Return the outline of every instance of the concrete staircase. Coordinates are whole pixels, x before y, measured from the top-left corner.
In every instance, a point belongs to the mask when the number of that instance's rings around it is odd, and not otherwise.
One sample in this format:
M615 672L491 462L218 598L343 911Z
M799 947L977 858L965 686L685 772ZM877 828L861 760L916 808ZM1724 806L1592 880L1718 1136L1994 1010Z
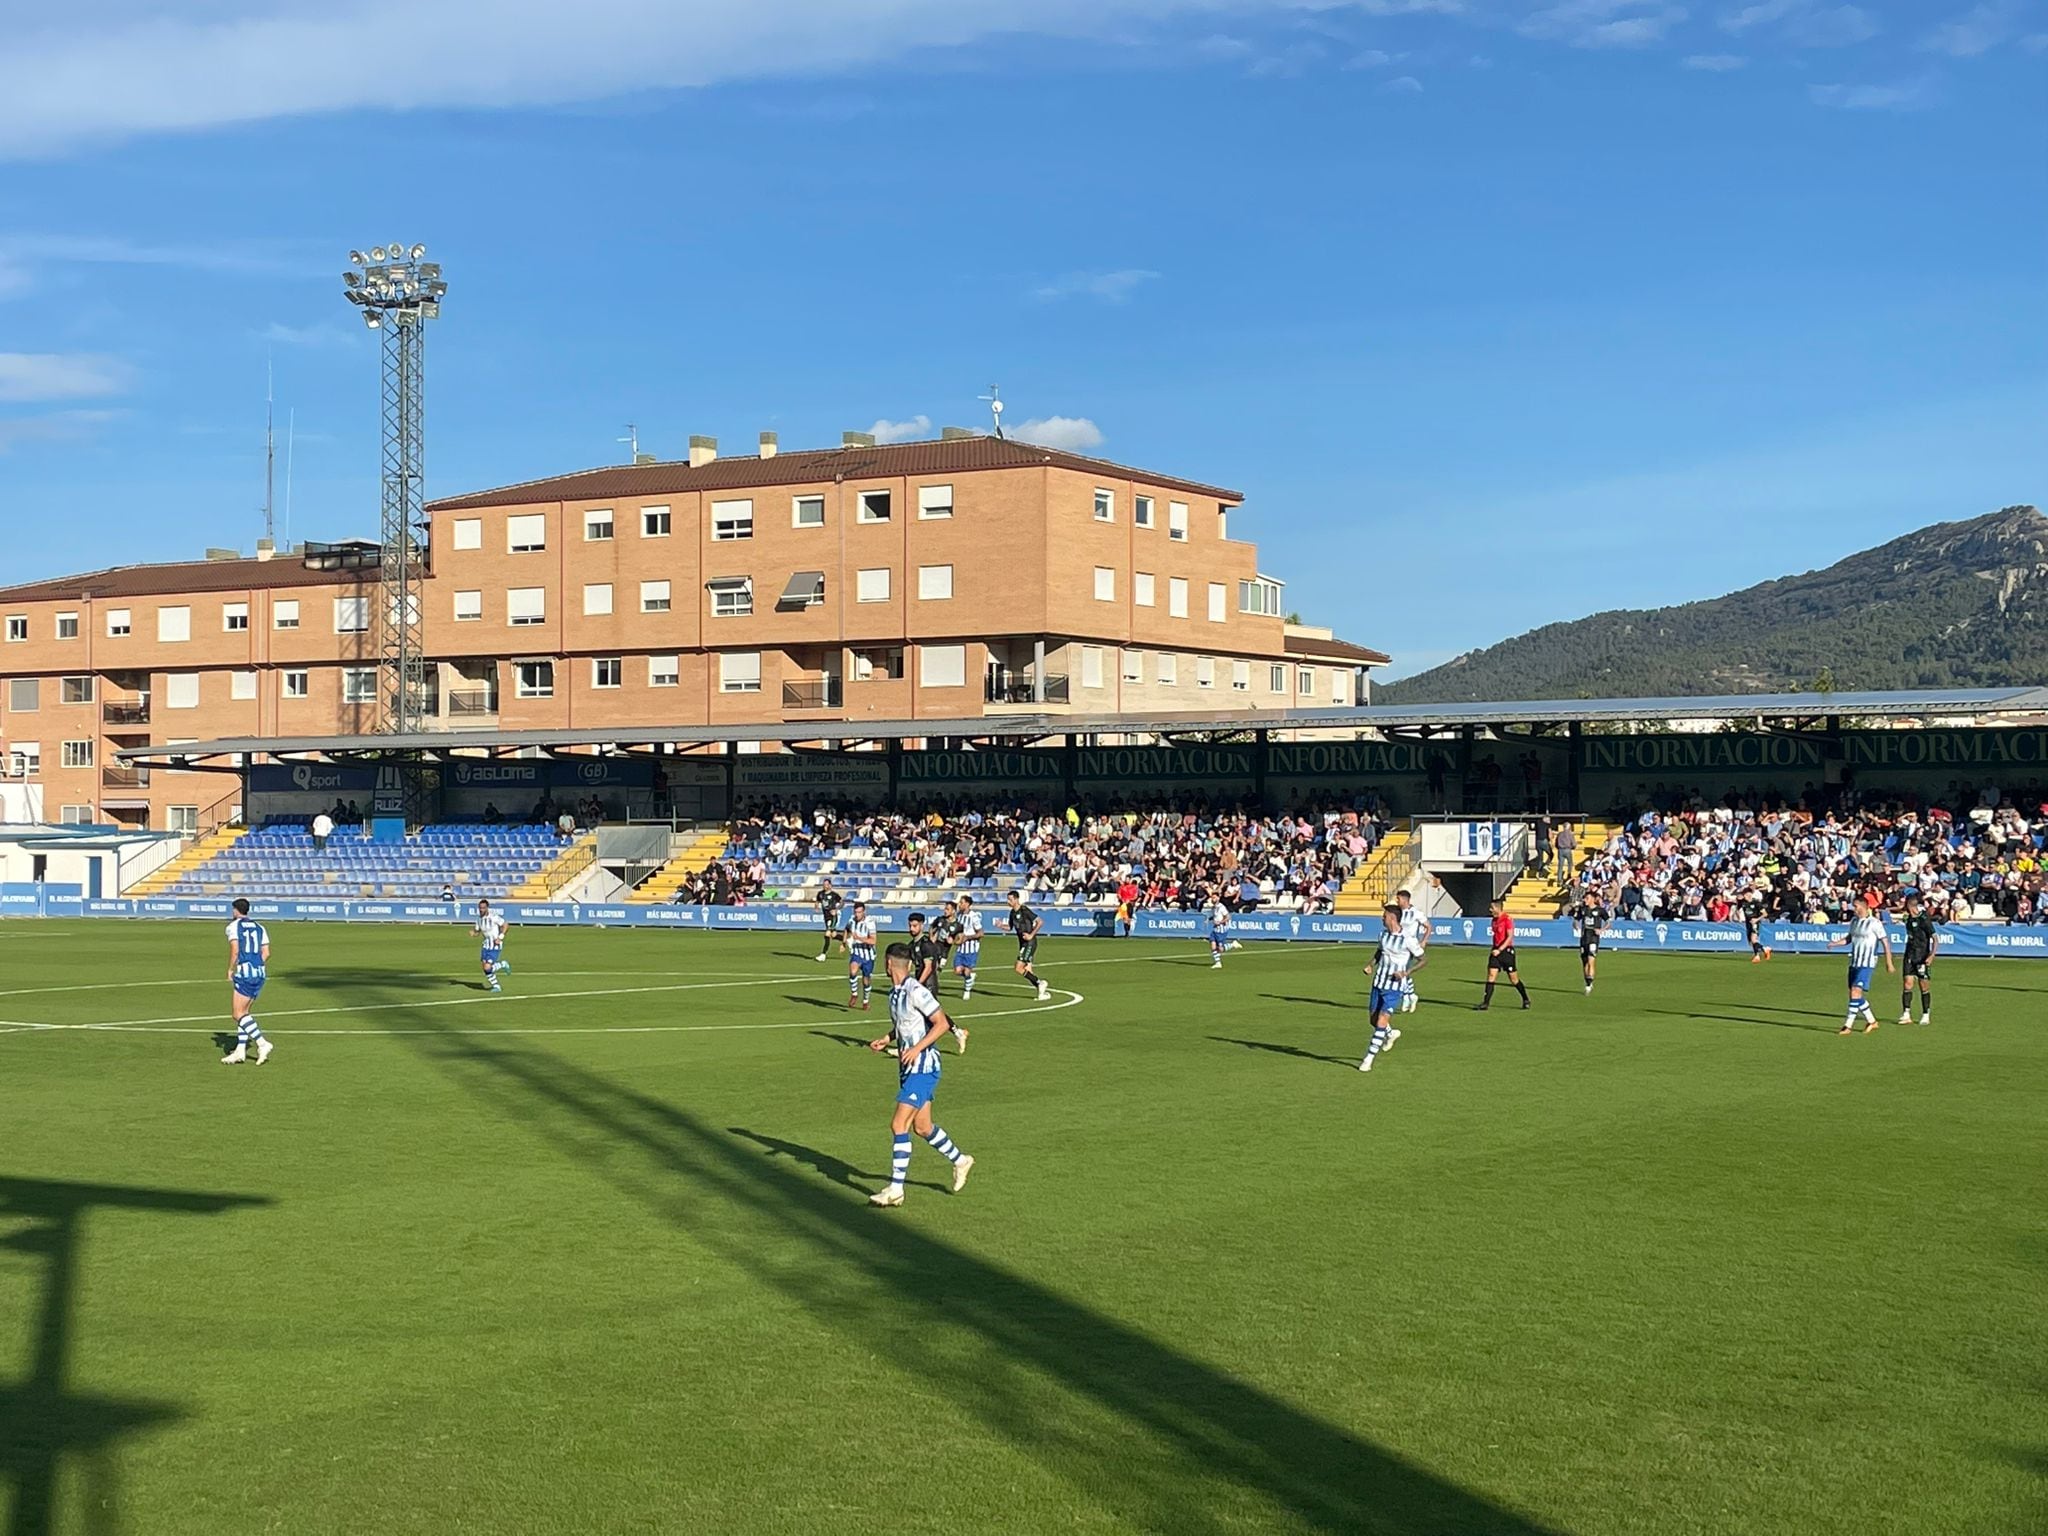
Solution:
M182 876L191 873L231 846L245 834L247 829L241 826L223 826L192 843L182 852L156 869L122 894L133 899L155 895Z
M511 889L510 896L515 899L546 900L556 895L586 872L596 860L597 838L595 833L585 833L573 841L559 857Z
M1550 872L1540 875L1524 872L1504 895L1509 915L1519 921L1537 921L1557 918L1571 901L1570 888L1560 884L1554 867ZM1589 822L1581 825L1579 845L1575 857L1582 866L1590 850L1602 849L1619 828L1615 823Z
M1390 831L1340 889L1333 902L1333 911L1338 914L1378 914L1394 891L1413 871L1418 850L1413 831L1404 828Z
M664 903L671 901L685 881L709 867L723 856L729 842L723 830L704 833L677 852L626 898L631 902Z

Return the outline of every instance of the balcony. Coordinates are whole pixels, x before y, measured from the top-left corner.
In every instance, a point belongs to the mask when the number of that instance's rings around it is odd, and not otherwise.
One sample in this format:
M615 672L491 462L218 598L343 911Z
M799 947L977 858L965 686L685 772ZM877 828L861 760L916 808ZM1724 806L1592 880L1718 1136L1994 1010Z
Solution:
M150 770L145 767L107 766L101 770L102 788L112 790L148 788L150 781Z
M1066 705L1070 702L1069 678L1064 675L1050 674L1045 677L1043 699L1039 700L1033 679L1012 677L988 678L985 683L985 703L1015 705L1032 705L1038 703Z
M782 685L782 710L787 711L838 709L845 707L840 678L827 677L797 681L785 681Z
M499 706L498 694L493 688L463 691L451 691L447 696L447 712L450 717L470 718L498 714Z
M103 705L103 724L110 729L145 726L151 724L151 707L149 698L145 697L131 701L106 701Z

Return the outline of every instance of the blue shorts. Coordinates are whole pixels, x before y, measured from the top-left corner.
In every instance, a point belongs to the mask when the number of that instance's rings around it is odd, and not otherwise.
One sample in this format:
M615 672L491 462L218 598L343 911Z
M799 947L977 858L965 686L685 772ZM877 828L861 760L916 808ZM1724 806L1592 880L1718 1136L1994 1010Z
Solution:
M1226 944L1228 940L1228 930L1212 929L1209 938L1212 946L1221 946Z
M1370 1018L1377 1019L1380 1015L1398 1013L1403 994L1400 985L1389 988L1374 987L1371 991L1369 1006Z
M502 952L500 947L484 947L481 951L481 962L486 965L495 965L498 961Z
M953 963L956 969L973 969L978 965L979 946L978 942L961 944L954 950Z
M865 951L855 950L851 957L851 967L864 977L871 978L875 970L876 957L873 951Z
M930 1104L938 1086L940 1074L936 1072L908 1074L901 1079L897 1103L920 1109Z
M1853 989L1867 989L1871 981L1874 970L1874 966L1857 966L1851 965L1848 974L1848 986Z
M236 995L252 1001L258 998L268 977L258 975L253 977L238 976L233 979L232 986Z

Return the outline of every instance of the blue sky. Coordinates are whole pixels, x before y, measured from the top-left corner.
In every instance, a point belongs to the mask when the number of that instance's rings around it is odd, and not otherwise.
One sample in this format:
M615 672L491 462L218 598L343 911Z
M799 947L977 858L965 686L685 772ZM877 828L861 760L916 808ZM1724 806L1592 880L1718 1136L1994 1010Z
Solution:
M430 341L429 493L446 493L619 459L625 422L664 457L701 431L743 451L768 427L790 447L836 442L841 429L985 422L976 396L1000 382L1013 423L1087 451L1243 488L1238 521L1303 613L1416 668L1538 624L1607 607L1682 601L1829 560L1914 527L2048 496L2048 0L1725 0L586 0L572 8L530 0L85 0L9 36L0 82L0 580L252 542L260 530L265 357L296 423L292 535L367 534L376 522L376 352L339 292L349 247L424 240L453 290Z

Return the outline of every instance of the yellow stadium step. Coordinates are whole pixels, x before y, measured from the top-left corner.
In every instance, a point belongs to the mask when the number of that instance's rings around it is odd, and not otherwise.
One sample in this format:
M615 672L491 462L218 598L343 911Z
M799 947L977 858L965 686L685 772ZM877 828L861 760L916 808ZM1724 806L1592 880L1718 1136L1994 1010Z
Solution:
M510 896L519 899L544 900L556 895L591 867L596 858L597 839L595 833L585 833L570 844L558 858L511 889Z
M665 863L626 898L634 902L668 902L691 876L698 874L719 860L725 853L728 841L724 831L708 832Z
M129 897L148 897L158 893L171 883L196 870L232 846L248 830L240 826L223 826L195 841L175 857L128 889L124 894Z
M1559 915L1572 899L1571 889L1559 883L1556 872L1552 870L1542 874L1527 871L1504 893L1509 915L1519 920L1535 921L1553 918ZM1619 828L1616 824L1605 822L1588 822L1580 825L1578 847L1574 860L1582 866L1590 851L1603 849Z
M1414 839L1412 832L1405 828L1390 832L1345 883L1334 899L1333 910L1339 914L1377 913L1389 898L1389 876L1404 878L1413 867Z

